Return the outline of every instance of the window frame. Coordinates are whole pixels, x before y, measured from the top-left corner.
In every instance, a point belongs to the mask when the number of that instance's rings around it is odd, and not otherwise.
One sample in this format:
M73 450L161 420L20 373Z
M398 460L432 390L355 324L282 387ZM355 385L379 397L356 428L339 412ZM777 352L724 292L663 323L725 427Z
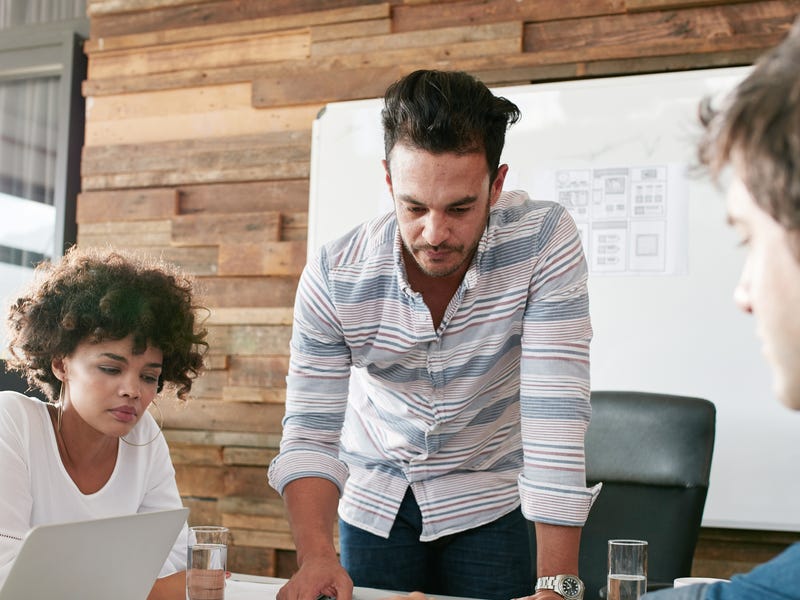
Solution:
M0 83L16 80L59 75L59 103L54 190L55 225L53 259L60 257L77 239L76 207L81 185L80 162L84 140L85 118L85 104L81 88L87 72L87 58L83 51L83 43L89 36L89 19L74 19L41 24L16 26L0 31Z

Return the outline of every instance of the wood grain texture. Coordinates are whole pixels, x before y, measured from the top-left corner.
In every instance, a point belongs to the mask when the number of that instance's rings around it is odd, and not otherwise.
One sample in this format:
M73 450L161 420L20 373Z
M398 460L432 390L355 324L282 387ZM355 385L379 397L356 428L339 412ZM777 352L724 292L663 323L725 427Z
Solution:
M230 0L203 1L198 2L184 3L147 10L131 12L121 12L95 16L90 22L90 36L94 38L152 32L167 29L194 27L208 23L227 23L287 15L297 15L317 11L352 7L356 5L378 5L383 3L378 0L238 0L234 2Z
M221 308L248 308L252 307L265 308L289 307L293 305L297 286L297 278L271 276L267 277L210 277L198 278L206 302L212 309ZM225 352L221 347L220 352Z
M367 37L390 34L392 30L392 22L388 15L386 18L312 26L310 30L312 45L327 41Z
M230 355L251 356L274 355L287 355L289 350L289 342L291 335L291 327L284 326L258 325L231 325L229 326L209 326L208 342L219 352L223 352Z
M721 4L720 0L625 0L625 8L627 12L669 10L679 8L684 8L710 6ZM729 0L728 4L739 2L747 2L752 0Z
M87 192L79 194L77 200L76 217L77 223L94 223L110 221L130 221L167 220L178 213L178 191L171 188L155 189L123 191L107 191Z
M513 20L528 22L540 22L600 15L622 14L625 10L625 0L571 0L567 2L560 0L541 0L521 2L517 0L464 0L453 2L434 2L422 4L401 4L394 7L393 12L394 31L399 32L430 30L462 25L474 25Z
M258 242L278 240L280 235L280 214L276 212L254 212L252 213L237 213L222 215L201 214L185 215L179 215L172 219L172 241L173 245L196 246L207 245L211 243Z
M170 220L157 220L159 221L113 222L85 223L79 225L77 242L80 246L89 247L98 247L139 248L170 245L172 224Z
M251 104L252 90L251 84L243 83L205 90L194 87L180 90L165 90L90 99L85 136L85 147L167 142L181 140L210 140L222 138L261 135L268 137L274 133L309 132L322 105L296 106L268 112L258 110ZM125 79L135 81L142 78Z
M557 22L528 24L525 28L525 52L535 54L544 63L571 62L579 50L586 61L641 57L645 50L648 56L688 54L716 51L730 51L745 48L772 45L785 35L788 21L800 10L800 3L796 0L718 6L705 9L698 8L652 13L640 13L611 17L605 16L578 20L572 19Z
M163 410L165 427L176 428L234 432L240 431L247 432L255 429L264 432L279 433L281 420L283 416L284 406L277 404L253 403L242 402L237 403L214 400L205 400L193 399L190 404L178 407L174 404L164 403ZM180 486L181 492L186 493ZM263 483L263 469L261 469Z
M175 72L187 68L222 68L234 65L259 64L265 62L284 60L297 60L307 57L310 51L310 32L306 29L234 36L229 38L217 38L212 42L204 40L157 46L150 48L136 48L95 53L90 56L88 74L90 79L102 79L123 73L132 77Z
M88 56L100 52L134 48L143 48L183 42L203 40L212 40L256 33L330 25L344 25L366 21L388 20L390 13L390 5L385 2L380 4L314 11L306 13L249 19L241 21L218 23L212 22L196 26L157 30L152 32L124 35L107 36L89 39L83 47Z
M468 43L504 40L510 42L502 47L506 52L511 53L519 50L521 46L522 28L522 21L511 21L493 24L443 28L433 31L429 30L362 37L349 39L314 42L311 51L313 57L340 56L350 54L376 53L409 48L452 47Z
M233 308L216 308L212 310L206 324L224 325L241 324L284 325L292 325L293 308L289 307L269 308L260 307L252 308L235 307Z

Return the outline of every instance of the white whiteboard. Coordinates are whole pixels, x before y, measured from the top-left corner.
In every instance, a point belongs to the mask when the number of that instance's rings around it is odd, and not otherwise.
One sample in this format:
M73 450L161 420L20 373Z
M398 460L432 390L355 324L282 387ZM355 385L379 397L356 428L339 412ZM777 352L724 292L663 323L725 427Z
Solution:
M688 211L684 220L686 254L682 274L621 276L595 273L590 274L590 306L595 335L592 347L592 389L636 390L699 396L713 401L717 408L717 437L703 526L800 531L800 477L796 477L800 458L800 416L781 406L772 392L770 374L755 337L753 320L737 310L731 298L743 258L734 234L725 223L724 194L699 173L687 179ZM493 90L518 104L523 119L509 130L502 160L510 165L505 189L528 188L541 172L559 168L662 163L693 165L699 129L696 116L699 99L731 89L750 68L743 67L497 88ZM382 169L383 145L380 118L381 99L329 104L313 125L309 226L309 255L325 242L391 207Z

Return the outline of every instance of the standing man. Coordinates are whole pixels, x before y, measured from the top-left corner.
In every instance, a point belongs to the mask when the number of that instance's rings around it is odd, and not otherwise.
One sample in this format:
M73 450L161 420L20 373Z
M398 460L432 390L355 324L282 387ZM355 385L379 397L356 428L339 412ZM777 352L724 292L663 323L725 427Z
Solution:
M715 177L728 163L733 167L734 175L727 201L728 220L737 231L748 254L734 296L741 310L755 315L764 353L771 366L776 395L789 408L800 411L800 226L800 18L783 42L759 61L752 72L736 89L720 112L715 112L704 106L703 121L707 128L700 156ZM796 543L774 559L759 566L747 574L734 576L729 583L702 584L646 594L646 600L800 600L800 543Z
M567 212L557 203L532 201L524 192L502 192L508 166L499 162L508 126L519 120L519 108L464 72L417 71L396 82L386 92L383 113L386 181L394 201L394 211L361 225L311 258L301 278L296 300L281 452L270 466L269 483L283 495L296 545L299 570L278 595L279 600L315 600L320 593L351 600L352 585L502 600L531 596L537 600L561 600L555 589L565 578L576 599L583 595L577 574L580 531L599 489L585 487L584 434L589 421L589 344L592 335L587 292L587 269L577 229ZM536 522L538 584L532 575L526 519ZM341 564L333 545L338 506Z

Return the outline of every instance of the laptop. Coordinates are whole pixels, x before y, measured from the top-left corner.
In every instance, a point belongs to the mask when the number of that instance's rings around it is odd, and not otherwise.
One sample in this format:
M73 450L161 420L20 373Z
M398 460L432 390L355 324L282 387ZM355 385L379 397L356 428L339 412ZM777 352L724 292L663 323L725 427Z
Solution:
M186 520L189 508L175 509L85 521L40 525L30 530L23 540L21 548L0 591L0 600L18 600L27 598L93 600L144 600L149 593Z

